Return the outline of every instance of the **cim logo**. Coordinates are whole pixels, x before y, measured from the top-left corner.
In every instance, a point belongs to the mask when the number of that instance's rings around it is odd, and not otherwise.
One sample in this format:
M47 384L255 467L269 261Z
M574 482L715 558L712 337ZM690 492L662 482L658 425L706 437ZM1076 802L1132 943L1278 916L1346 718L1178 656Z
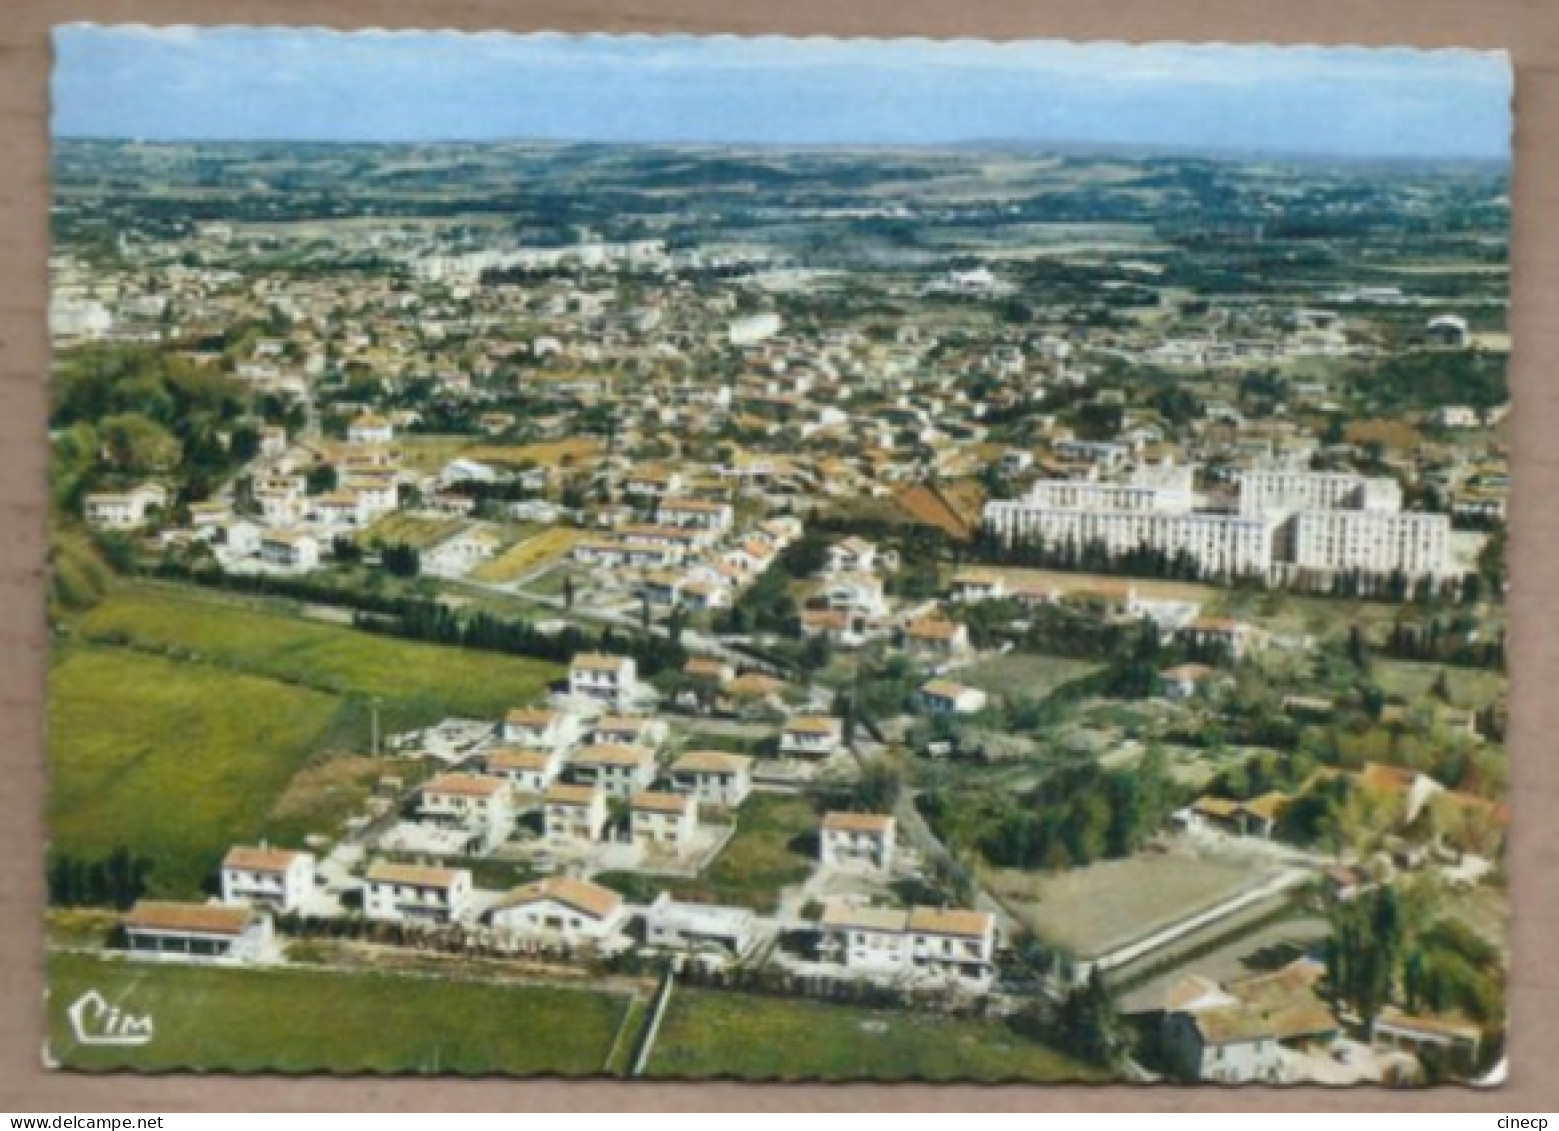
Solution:
M68 1007L66 1012L76 1040L82 1045L105 1046L140 1046L150 1042L154 1035L154 1023L150 1015L138 1016L121 1010L107 1001L99 991L94 989L86 992Z

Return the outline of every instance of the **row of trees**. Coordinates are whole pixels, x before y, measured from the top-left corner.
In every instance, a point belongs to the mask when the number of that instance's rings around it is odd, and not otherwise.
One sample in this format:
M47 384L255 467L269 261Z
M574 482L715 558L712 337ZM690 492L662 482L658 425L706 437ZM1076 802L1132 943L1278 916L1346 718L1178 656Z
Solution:
M60 852L51 853L46 870L48 901L53 906L78 906L128 908L146 893L152 866L150 860L134 855L124 846L117 846L107 857L91 860Z

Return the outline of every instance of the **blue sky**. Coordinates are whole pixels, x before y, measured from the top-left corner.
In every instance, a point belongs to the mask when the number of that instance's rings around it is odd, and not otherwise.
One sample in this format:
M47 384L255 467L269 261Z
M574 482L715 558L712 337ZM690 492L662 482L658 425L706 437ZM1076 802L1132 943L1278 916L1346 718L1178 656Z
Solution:
M927 145L986 140L1117 144L1342 156L1507 158L1509 154L1511 75L1503 53L1345 48L1090 44L962 41L531 35L275 28L106 27L78 24L55 29L54 134L152 139L465 140L506 139L833 145Z

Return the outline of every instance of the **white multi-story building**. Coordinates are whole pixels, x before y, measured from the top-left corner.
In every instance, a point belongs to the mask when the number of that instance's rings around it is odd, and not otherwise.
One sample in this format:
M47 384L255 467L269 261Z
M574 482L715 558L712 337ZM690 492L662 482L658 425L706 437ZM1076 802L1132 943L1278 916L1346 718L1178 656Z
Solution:
M611 743L599 743L580 747L568 758L569 775L576 780L598 787L610 796L626 799L638 791L648 788L655 778L656 764L654 751L649 747Z
M978 989L988 987L994 977L995 921L988 912L920 907L904 910L856 906L840 901L829 901L820 920L823 955L835 963L870 979L896 979L905 975Z
M544 794L544 826L546 839L553 843L592 843L600 839L607 820L607 808L605 794L599 789L589 786L554 783Z
M512 829L514 815L510 782L505 777L465 773L444 773L429 780L422 788L420 810L423 817L435 823L465 830L480 838L482 846L489 850L504 841Z
M1293 563L1300 568L1324 571L1357 571L1374 574L1400 572L1410 577L1441 577L1453 572L1450 554L1451 532L1449 518L1442 514L1353 510L1315 510L1301 512L1293 517L1288 538Z
M633 658L591 653L575 655L570 668L569 685L571 695L599 700L614 706L623 706L633 698L637 690L637 672L636 663Z
M837 811L825 814L819 834L819 859L824 866L864 868L875 871L887 871L891 865L895 846L896 821L891 815Z
M314 886L315 858L309 853L262 846L235 846L225 855L221 873L222 898L224 903L268 906L284 912L299 910Z
M1359 510L1373 512L1398 512L1402 507L1401 487L1393 478L1367 477L1351 472L1321 472L1280 469L1243 471L1238 480L1240 514L1248 517L1286 515L1296 512L1318 510Z
M740 805L752 788L751 757L716 751L691 751L681 756L671 767L671 774L677 786L688 791L702 803L732 807Z
M682 851L691 844L697 829L697 798L690 794L653 791L646 790L633 795L630 801L630 824L633 844L640 850Z
M1183 513L1190 510L1194 501L1194 496L1188 485L1164 486L1147 484L1103 482L1088 480L1055 479L1036 481L1030 488L1025 500L1033 506L1046 509L1106 511L1147 511L1167 513Z
M472 877L468 870L377 861L370 866L365 879L364 912L368 918L382 921L448 923L463 918L469 908L472 891Z
M1181 513L1147 510L1101 511L1053 508L1020 500L987 502L984 512L986 529L1009 544L1042 541L1048 545L1101 546L1111 554L1124 554L1147 546L1172 557L1183 553L1196 560L1204 571L1234 575L1265 575L1273 563L1275 523L1265 518L1211 513Z

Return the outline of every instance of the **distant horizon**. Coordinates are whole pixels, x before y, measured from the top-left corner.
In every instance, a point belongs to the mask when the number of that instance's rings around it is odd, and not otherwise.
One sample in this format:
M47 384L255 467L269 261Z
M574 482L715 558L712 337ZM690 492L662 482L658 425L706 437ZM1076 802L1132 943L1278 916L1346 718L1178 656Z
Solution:
M618 36L276 28L69 25L55 28L53 135L61 140L188 143L604 145L754 149L1124 150L1306 160L1510 164L1512 75L1504 53L1443 49L1092 43Z
M641 140L612 140L527 137L431 137L411 139L202 137L163 138L78 134L58 136L53 140L65 143L106 143L137 146L268 146L393 148L398 147L515 147L564 148L587 147L702 151L855 152L872 151L942 153L965 151L980 153L1027 153L1039 156L1120 156L1124 158L1180 157L1209 160L1257 160L1277 163L1495 166L1510 167L1510 155L1384 155L1225 148L1184 144L1117 143L1062 139L974 139L944 142L805 142Z

